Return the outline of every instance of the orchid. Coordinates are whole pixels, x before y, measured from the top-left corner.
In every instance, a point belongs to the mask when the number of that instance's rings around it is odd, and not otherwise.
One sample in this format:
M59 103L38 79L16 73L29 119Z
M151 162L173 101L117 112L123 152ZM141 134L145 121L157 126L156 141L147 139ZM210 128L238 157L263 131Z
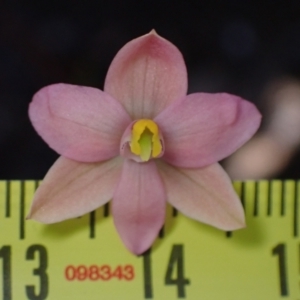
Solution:
M224 93L213 94L201 93L187 94L187 73L185 63L179 50L171 43L158 35L154 30L150 33L133 40L126 44L117 54L109 67L103 91L90 87L84 87L67 84L54 84L43 88L35 94L29 108L29 115L34 128L50 147L61 155L48 172L36 192L28 217L44 223L52 223L79 216L96 209L112 199L112 212L115 226L125 246L134 254L141 254L150 247L164 223L166 205L167 201L186 216L224 230L232 230L244 227L245 223L243 208L232 186L231 181L218 162L232 153L250 139L259 127L261 115L253 104L236 96Z

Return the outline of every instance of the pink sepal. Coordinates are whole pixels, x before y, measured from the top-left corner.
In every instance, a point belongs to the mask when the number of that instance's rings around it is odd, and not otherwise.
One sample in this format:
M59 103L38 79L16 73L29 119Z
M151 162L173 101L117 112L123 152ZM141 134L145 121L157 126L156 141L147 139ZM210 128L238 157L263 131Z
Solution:
M109 201L112 197L114 189L118 181L121 174L122 158L115 158L104 162L96 163L81 163L62 157L60 157L49 170L40 186L38 188L36 192L27 218L35 220L44 223L53 223L80 216L97 208Z
M121 102L133 120L143 118L152 119L166 107L176 100L186 95L187 89L187 73L185 64L181 53L173 44L158 35L155 31L151 31L150 33L133 40L126 44L117 54L110 65L105 82L104 91L106 92Z
M226 173L219 164L213 164L207 167L198 169L191 169L177 168L160 161L158 166L166 188L168 202L181 212L189 217L201 222L208 224L223 230L235 230L245 227L245 218L243 208L240 200L234 190L231 181Z

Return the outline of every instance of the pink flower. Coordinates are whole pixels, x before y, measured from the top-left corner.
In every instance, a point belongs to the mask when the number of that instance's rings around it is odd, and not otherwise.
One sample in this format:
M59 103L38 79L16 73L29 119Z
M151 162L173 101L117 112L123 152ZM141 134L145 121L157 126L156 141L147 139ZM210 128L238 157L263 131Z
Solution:
M223 93L217 94L198 93L187 95L187 76L185 64L181 54L175 46L152 31L148 34L131 41L119 51L110 66L105 82L104 91L89 87L83 87L66 84L56 84L43 88L35 94L29 109L30 118L34 127L51 148L58 152L61 156L50 169L35 195L30 212L28 217L44 223L52 223L79 216L95 209L112 199L112 212L116 228L122 240L128 249L136 254L142 253L150 247L164 223L166 201L189 217L224 230L232 230L244 227L245 223L243 210L240 201L234 191L230 180L225 172L217 162L229 155L251 138L259 126L261 117L254 105L236 96Z

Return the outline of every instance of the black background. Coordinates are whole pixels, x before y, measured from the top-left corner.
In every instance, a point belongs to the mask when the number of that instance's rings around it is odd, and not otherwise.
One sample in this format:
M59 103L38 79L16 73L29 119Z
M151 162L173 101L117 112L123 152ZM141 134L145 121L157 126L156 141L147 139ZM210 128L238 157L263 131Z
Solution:
M189 74L189 91L219 92L224 91L239 95L256 103L260 110L264 113L264 105L260 100L260 96L267 82L279 76L287 75L299 78L300 72L300 0L280 1L272 0L252 1L248 0L174 1L77 1L45 0L33 1L12 0L0 3L0 179L29 179L42 178L58 156L39 137L32 128L27 115L28 105L34 93L42 87L54 83L63 82L102 88L107 69L116 52L128 41L146 33L155 28L158 33L172 42L180 49L185 58ZM300 178L300 170L295 159L291 166L280 177Z

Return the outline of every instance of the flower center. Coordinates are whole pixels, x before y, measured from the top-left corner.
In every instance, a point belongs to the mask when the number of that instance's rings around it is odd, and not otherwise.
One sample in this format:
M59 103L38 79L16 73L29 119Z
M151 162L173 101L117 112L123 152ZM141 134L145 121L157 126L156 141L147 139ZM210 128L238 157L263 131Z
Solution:
M159 129L157 125L154 121L147 119L141 119L134 123L131 133L130 149L133 154L140 156L141 160L145 162L151 158L155 158L159 156L162 152L162 145L159 134Z

